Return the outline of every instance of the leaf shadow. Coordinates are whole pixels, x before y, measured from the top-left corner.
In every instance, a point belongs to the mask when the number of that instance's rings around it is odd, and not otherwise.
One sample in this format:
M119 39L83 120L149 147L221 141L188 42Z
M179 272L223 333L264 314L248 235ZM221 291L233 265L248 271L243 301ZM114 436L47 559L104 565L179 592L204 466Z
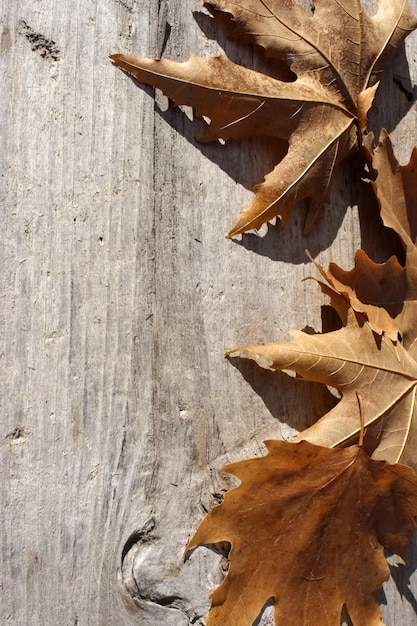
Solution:
M270 371L259 367L255 361L237 356L229 355L228 360L240 373L244 379L252 388L255 394L259 396L272 416L282 423L283 415L291 416L287 423L292 428L298 431L302 431L310 426L337 404L337 400L324 385L303 381L303 385L295 378L280 371Z
M266 622L269 624L274 624L273 618L274 612L273 608L275 604L273 596L264 603L264 604L258 616L254 621L252 626L265 626ZM266 614L269 616L265 619Z
M214 15L209 15L200 11L193 11L193 17L198 26L207 39L214 41L218 44L230 60L237 64L243 65L266 74L276 79L290 82L295 80L296 76L289 68L286 63L278 59L271 59L266 56L262 47L250 44L239 37L234 21L231 15L220 11L215 12Z
M391 577L394 582L399 594L403 600L407 601L417 615L417 599L414 591L411 587L411 576L416 573L417 563L417 536L415 536L410 548L408 562L404 563L393 564L389 563ZM388 552L386 556L391 555ZM384 605L386 602L386 597L385 599Z
M322 251L331 246L339 231L348 207L356 205L356 190L352 185L351 178L352 158L341 163L335 174L329 203L325 208L324 214L316 228L306 235L302 233L308 206L305 202L299 204L294 208L290 222L283 230L278 219L276 224L267 223L265 227L265 234L249 232L242 235L240 239L233 239L236 245L242 246L249 251L269 258L274 261L289 261L295 264L306 263L306 257L305 249L308 249L314 258Z
M369 114L369 128L375 135L377 139L380 131L383 127L389 132L393 131L401 120L407 113L413 105L417 97L417 85L413 85L410 73L410 69L406 54L406 48L405 43L402 43L391 61L384 71L371 108Z

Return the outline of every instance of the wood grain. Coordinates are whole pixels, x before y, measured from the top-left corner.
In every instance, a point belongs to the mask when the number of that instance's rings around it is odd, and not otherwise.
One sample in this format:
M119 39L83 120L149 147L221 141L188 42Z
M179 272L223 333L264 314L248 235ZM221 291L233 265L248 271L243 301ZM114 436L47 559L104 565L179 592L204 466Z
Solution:
M111 64L107 55L117 52L185 60L189 51L206 56L223 48L234 60L260 68L254 53L226 39L225 32L201 11L200 1L136 0L28 0L22 4L2 0L1 66L3 95L0 101L2 183L2 327L1 496L2 548L0 624L68 626L183 626L205 623L209 594L223 577L223 557L201 547L184 563L183 549L204 514L232 483L218 470L224 463L264 453L263 439L288 437L321 415L335 401L327 391L278 374L266 376L249 363L236 367L223 357L226 350L246 343L284 339L291 328L320 328L323 299L312 282L300 282L314 271L304 252L307 247L324 266L332 260L348 268L362 239L368 249L383 258L392 242L375 229L371 209L358 208L351 164L344 164L333 190L332 204L318 228L308 237L301 237L303 210L297 211L286 231L269 225L263 238L250 234L235 242L224 238L274 154L274 147L253 141L200 146L194 139L201 123L179 109L168 109L164 97L138 85ZM371 121L376 130L383 119L392 135L398 157L405 163L417 139L415 98L417 37L412 35L383 80ZM417 550L414 546L409 565L393 566L393 579L384 587L383 612L387 626L408 626L414 621L417 604ZM267 611L262 624L272 623Z

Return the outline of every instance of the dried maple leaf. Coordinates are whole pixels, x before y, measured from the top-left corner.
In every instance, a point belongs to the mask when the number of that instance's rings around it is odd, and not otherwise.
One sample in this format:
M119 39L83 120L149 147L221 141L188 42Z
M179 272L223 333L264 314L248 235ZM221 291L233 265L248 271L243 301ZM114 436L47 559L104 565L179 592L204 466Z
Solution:
M383 553L383 546L405 558L407 546L412 537L417 513L417 476L410 468L370 459L362 447L354 446L344 449L322 448L303 441L298 444L278 441L267 441L268 454L264 457L242 461L227 466L223 469L239 478L242 484L226 494L224 501L207 515L187 548L227 541L231 544L230 569L224 582L213 594L207 626L252 626L267 601L273 599L276 626L339 626L343 605L347 610L354 626L382 626L381 615L377 599L382 584L390 575Z
M296 440L304 439L316 444L330 447L345 446L357 439L360 429L357 417L356 391L361 391L366 419L366 445L373 458L393 463L402 462L416 469L417 429L417 362L401 343L394 344L386 335L379 336L375 334L367 320L360 314L353 311L342 297L323 284L321 288L331 296L333 306L340 312L345 324L341 329L327 333L312 335L297 331L292 331L293 341L260 345L251 345L230 352L231 355L254 359L263 367L275 370L294 370L302 380L322 383L337 389L342 396L340 402L312 426L299 434Z
M205 141L267 135L288 142L288 153L262 183L254 188L256 195L251 205L241 213L239 220L229 234L230 238L258 227L279 214L285 227L295 203L305 198L311 199L305 228L306 232L312 228L322 212L322 203L327 201L331 182L337 164L359 146L361 131L366 125L366 115L371 105L380 75L392 55L404 39L417 25L407 0L379 0L377 14L370 16L364 13L359 0L320 0L312 17L294 0L221 0L204 3L212 12L221 11L233 16L238 35L261 46L267 56L287 65L297 77L293 82L285 82L235 64L224 55L209 60L192 56L184 63L114 54L110 58L140 81L159 88L178 105L184 104L194 107L197 116L207 116L212 122L197 139Z
M345 271L335 264L330 264L328 272L321 272L333 287L347 296L354 310L365 313L373 329L378 333L385 332L392 340L396 340L399 333L405 346L415 358L417 354L417 249L416 245L417 233L417 147L413 150L409 163L403 167L399 165L394 155L391 142L386 131L382 131L379 145L372 153L372 165L378 175L372 183L381 209L381 216L385 225L393 230L399 235L405 251L405 268L394 255L386 263L380 264L373 262L364 251L360 250L355 254L355 264L353 270Z

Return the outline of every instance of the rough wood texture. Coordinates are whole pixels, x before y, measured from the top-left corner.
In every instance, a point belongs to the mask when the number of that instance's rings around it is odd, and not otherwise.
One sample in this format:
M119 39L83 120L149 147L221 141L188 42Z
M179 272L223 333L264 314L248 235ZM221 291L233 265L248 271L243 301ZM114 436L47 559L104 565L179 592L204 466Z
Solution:
M138 86L107 60L111 51L184 60L189 51L208 56L223 46L233 59L260 67L252 52L230 41L201 10L198 0L67 0L27 0L24 4L2 0L1 114L3 282L1 464L3 471L1 494L2 547L0 624L26 625L177 626L205 623L209 593L221 580L222 557L201 547L184 564L183 549L205 512L217 501L231 480L218 472L223 463L263 453L262 439L286 437L318 417L334 401L328 392L279 374L262 375L252 363L235 366L223 357L225 350L245 343L284 338L290 328L321 327L321 297L313 283L300 281L314 271L304 254L305 247L326 266L331 259L348 268L360 242L379 259L387 257L393 240L370 227L367 207L360 208L361 224L351 183L352 165L344 165L333 190L332 207L312 235L300 237L301 210L284 232L271 225L262 239L249 234L236 243L223 237L261 176L263 163L273 160L273 147L247 141L228 146L196 144L199 123L179 110L168 110L164 98ZM397 154L404 163L417 139L415 98L417 37L411 37L384 78L372 118L376 129L382 119L392 133ZM417 603L416 547L409 565L395 565L381 601L387 626L408 626L414 622Z

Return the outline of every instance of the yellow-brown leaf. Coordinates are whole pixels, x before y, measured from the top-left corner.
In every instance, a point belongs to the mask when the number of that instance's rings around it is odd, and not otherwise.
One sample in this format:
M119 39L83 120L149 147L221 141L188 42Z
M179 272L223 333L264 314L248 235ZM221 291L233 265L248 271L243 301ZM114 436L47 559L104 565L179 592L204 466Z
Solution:
M336 388L342 395L340 402L317 422L298 436L297 440L304 439L318 445L333 447L346 445L358 439L360 428L358 419L356 391L360 391L363 398L366 430L365 444L373 458L395 463L400 462L416 468L417 430L417 363L403 345L394 343L386 336L377 336L364 318L350 309L347 313L346 326L334 332L312 335L294 330L292 341L262 345L250 345L231 352L232 356L255 359L260 366L276 370L294 370L301 379L322 383Z
M344 449L331 449L315 446L305 441L295 444L277 441L267 441L268 453L265 457L238 462L223 468L241 479L240 486L227 493L223 502L207 515L187 548L227 541L231 544L230 569L225 581L213 594L207 626L252 626L267 601L273 599L276 626L339 626L342 609L345 605L354 626L382 626L377 597L382 584L390 574L382 551L384 547L405 557L407 547L412 537L417 513L417 475L409 468L370 459L363 449L357 446Z

